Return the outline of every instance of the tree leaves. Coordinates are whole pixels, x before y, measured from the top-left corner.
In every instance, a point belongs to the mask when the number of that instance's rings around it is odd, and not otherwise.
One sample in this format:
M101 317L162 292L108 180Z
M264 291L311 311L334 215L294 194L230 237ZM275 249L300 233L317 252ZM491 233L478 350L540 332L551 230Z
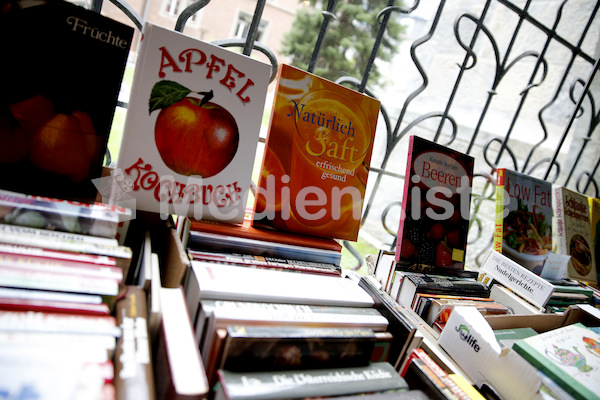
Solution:
M149 113L155 110L162 109L174 104L183 99L193 91L176 82L164 80L156 83L152 89L149 101Z

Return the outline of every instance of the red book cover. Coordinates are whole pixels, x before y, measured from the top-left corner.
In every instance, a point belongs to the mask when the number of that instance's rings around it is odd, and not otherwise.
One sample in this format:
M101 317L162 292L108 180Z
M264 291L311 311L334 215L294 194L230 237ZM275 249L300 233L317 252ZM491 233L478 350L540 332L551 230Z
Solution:
M88 315L109 315L110 309L108 305L104 303L97 304L89 303L83 303L63 301L57 301L41 299L11 298L0 297L0 310L7 311L24 311L65 314Z
M357 240L380 103L378 100L288 65L280 65L268 136L266 142L255 204L254 224L302 234L350 240Z
M33 270L72 274L87 276L91 278L105 278L117 280L120 283L124 278L123 273L123 269L113 264L112 266L99 264L73 261L66 259L45 257L31 254L22 254L2 251L2 244L0 244L0 267L21 268Z
M410 136L403 199L395 256L398 268L431 273L451 269L464 270L470 209L470 202L474 163L474 158L444 146L416 136Z

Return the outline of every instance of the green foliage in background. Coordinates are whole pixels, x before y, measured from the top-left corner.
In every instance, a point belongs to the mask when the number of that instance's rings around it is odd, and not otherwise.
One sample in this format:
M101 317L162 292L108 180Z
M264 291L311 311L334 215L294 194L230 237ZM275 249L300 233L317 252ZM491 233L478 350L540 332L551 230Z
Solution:
M350 76L361 80L373 47L380 25L377 19L377 14L387 6L389 0L340 0L334 11L335 18L330 22L320 54L313 73L333 81L342 76ZM320 9L316 9L315 0L311 0L311 6L300 7L290 30L284 37L282 43L282 50L285 55L290 57L292 65L305 70L308 68L323 20L323 16ZM379 60L390 61L396 52L402 34L404 29L399 22L398 13L392 13L377 56ZM384 87L385 81L375 64L370 75L369 87L377 86ZM327 1L323 1L323 9L326 9Z

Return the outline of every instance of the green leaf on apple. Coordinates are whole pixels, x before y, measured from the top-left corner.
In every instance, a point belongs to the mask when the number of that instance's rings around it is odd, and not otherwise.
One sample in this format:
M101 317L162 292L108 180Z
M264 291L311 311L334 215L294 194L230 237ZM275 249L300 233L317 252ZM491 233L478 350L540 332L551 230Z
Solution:
M165 108L182 100L193 91L176 82L164 80L156 83L152 89L149 101L149 113L155 110Z

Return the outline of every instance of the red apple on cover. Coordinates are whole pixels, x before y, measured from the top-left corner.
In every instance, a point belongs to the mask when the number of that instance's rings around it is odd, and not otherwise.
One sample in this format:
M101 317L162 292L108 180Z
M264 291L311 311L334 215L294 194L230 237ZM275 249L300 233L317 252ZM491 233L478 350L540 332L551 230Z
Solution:
M154 86L150 101L150 112L156 109L161 109L155 124L155 139L157 148L164 163L171 169L180 174L188 176L197 175L205 178L213 176L222 171L233 159L238 147L239 135L237 124L231 113L221 106L210 101L213 96L212 92L197 92L202 98L188 96L192 91L172 81L161 81Z

